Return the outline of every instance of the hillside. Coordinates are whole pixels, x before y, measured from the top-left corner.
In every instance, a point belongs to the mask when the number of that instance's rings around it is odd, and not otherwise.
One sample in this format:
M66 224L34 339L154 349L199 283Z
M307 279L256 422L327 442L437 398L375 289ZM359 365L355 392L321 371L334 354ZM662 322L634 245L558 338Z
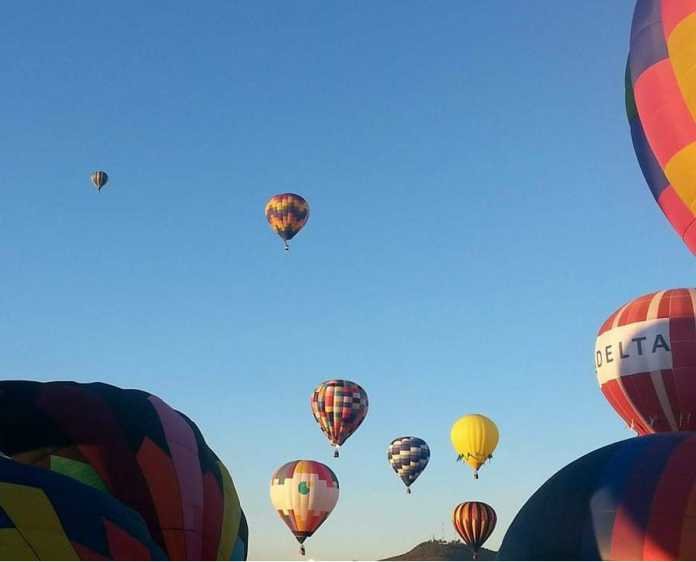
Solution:
M409 561L432 560L472 560L472 554L469 548L459 541L453 541L449 542L436 540L432 540L421 543L406 553L396 556L384 559L390 561L404 560ZM495 560L497 552L483 548L479 553L479 559L484 561Z

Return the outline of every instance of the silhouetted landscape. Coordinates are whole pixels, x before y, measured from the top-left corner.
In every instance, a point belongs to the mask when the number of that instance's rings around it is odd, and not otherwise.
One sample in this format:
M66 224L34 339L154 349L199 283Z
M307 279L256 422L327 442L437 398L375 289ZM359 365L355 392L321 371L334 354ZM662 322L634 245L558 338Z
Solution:
M460 541L452 541L432 540L421 543L406 553L392 557L383 559L388 561L405 560L473 560L472 553L470 549ZM497 552L482 548L479 552L479 560L487 561L496 559Z

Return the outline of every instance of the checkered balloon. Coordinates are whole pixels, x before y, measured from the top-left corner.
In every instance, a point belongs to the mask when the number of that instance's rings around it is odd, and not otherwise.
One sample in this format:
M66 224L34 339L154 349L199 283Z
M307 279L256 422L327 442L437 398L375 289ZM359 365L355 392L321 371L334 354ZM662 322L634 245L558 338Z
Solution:
M410 493L410 487L427 466L430 456L430 450L426 442L420 438L409 436L395 438L388 447L387 452L388 460L394 470L407 487L407 492Z
M334 456L338 458L338 449L353 432L361 425L368 411L368 398L364 389L356 383L346 380L330 380L322 383L315 389L310 399L311 409L315 419L331 444L335 449Z

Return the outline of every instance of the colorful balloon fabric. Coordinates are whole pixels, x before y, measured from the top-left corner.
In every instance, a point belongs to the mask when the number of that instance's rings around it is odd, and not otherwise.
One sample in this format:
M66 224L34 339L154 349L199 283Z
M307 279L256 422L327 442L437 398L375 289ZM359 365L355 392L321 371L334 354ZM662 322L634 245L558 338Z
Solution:
M90 179L97 189L97 191L100 191L102 187L106 184L108 180L108 176L106 172L102 171L97 171L92 174Z
M285 193L272 196L265 205L265 215L271 227L281 238L284 241L286 250L288 249L288 241L294 237L303 227L306 223L309 217L309 205L305 199L299 195L291 193Z
M392 441L387 449L387 454L388 460L394 470L401 479L407 488L407 493L411 494L410 487L427 466L430 456L430 449L425 441L416 437L407 436L397 438Z
M60 473L113 497L142 516L153 539L170 559L209 560L246 559L248 530L232 480L226 468L208 446L194 423L153 395L139 390L125 390L101 383L81 384L70 382L41 383L22 381L0 381L0 449L17 461Z
M648 294L631 301L613 313L601 326L595 345L595 366L599 385L605 397L625 422L639 434L696 429L696 289L671 289Z
M305 554L303 543L316 532L333 510L339 498L339 485L337 477L330 468L323 464L312 460L297 460L285 464L273 473L270 488L271 502L282 519L301 545L301 554Z
M324 382L315 389L310 399L311 409L315 419L333 447L335 447L334 458L339 456L338 449L355 431L362 423L368 411L368 396L362 387L352 381L335 379Z
M457 460L462 460L471 466L474 471L474 478L478 479L478 471L485 462L492 458L492 454L498 444L499 434L497 427L492 420L480 414L470 414L460 418L452 425L450 436L452 444L458 455Z
M73 479L53 472L21 464L9 459L0 457L0 560L166 560L165 554L153 540L141 516L112 497Z
M636 4L632 24L629 55L626 76L626 105L634 148L644 176L654 197L669 221L691 251L696 254L696 230L694 221L696 215L696 76L692 71L696 61L696 51L692 48L696 41L696 4L688 0L639 0Z
M462 503L456 506L453 512L453 524L462 541L472 549L474 560L478 559L478 553L483 545L495 529L497 518L496 514L493 508L486 503L475 501Z
M675 432L632 438L601 448L578 459L556 473L531 497L518 513L505 536L498 556L499 560L696 560L696 534L694 530L694 510L696 506L696 434Z

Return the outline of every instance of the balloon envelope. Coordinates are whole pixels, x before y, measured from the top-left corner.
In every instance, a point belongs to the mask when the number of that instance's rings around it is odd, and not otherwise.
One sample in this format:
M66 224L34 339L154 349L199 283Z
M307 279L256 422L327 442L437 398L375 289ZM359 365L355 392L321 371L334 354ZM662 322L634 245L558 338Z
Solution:
M395 438L387 448L387 455L388 461L394 470L406 486L409 491L411 486L427 466L430 458L430 450L426 442L420 438L409 436Z
M248 529L232 480L226 468L208 446L194 423L152 394L137 390L126 390L100 383L0 381L0 450L21 462L61 473L112 496L142 516L153 538L171 559L215 560L242 559L246 558Z
M497 557L502 560L696 560L696 537L693 517L696 494L696 433L665 433L633 438L604 447L586 455L568 465L553 476L530 498L518 513L505 536Z
M335 507L339 497L339 484L336 476L330 468L320 462L309 460L296 460L285 464L275 471L271 479L270 490L271 501L279 515L299 542L301 544L320 527Z
M601 326L595 344L595 365L598 382L605 397L627 424L639 434L684 430L696 430L696 289L671 289L644 295L627 303L612 314Z
M453 512L453 524L462 541L470 547L476 557L480 549L495 529L497 518L494 508L483 502L474 501L462 503L456 506Z
M106 172L102 171L97 171L92 174L90 179L97 189L97 191L100 191L102 187L106 184L108 180L108 176Z
M313 415L315 419L331 444L336 448L345 442L363 422L367 414L369 404L367 394L361 386L351 381L338 379L333 379L322 383L315 389L310 398L310 403Z
M6 458L0 458L0 560L167 560L166 556L151 536L145 523L139 514L109 495L69 477L47 470L18 463Z
M696 254L696 173L696 75L691 71L696 64L696 52L692 47L696 42L696 4L683 0L638 0L634 11L626 76L626 106L634 148L642 171L654 198L674 228L692 252Z
M309 205L305 199L299 195L291 193L285 193L272 196L265 205L265 215L271 227L281 238L285 243L287 249L287 242L295 236L303 227L306 223L309 217Z
M459 418L452 426L450 435L452 444L458 455L458 460L462 460L471 466L476 477L480 467L491 458L499 439L499 433L496 424L488 418L480 414L470 414Z

